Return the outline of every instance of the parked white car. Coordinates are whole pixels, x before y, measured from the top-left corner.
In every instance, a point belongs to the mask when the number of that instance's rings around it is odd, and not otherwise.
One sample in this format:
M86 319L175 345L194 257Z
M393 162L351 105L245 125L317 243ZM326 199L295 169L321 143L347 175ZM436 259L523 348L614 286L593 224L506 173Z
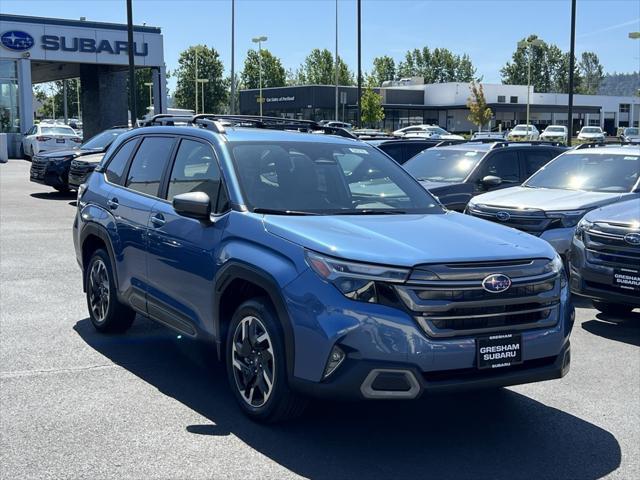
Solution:
M23 156L31 158L41 152L48 152L58 150L66 150L79 148L82 142L82 138L70 127L65 125L51 124L39 124L34 126L26 132L22 140L21 148Z
M560 142L567 143L568 139L568 129L566 126L558 125L548 125L545 129L540 135L540 140Z
M577 140L585 142L604 142L605 138L605 134L600 127L586 126L581 128L581 129L578 133Z
M483 140L506 140L506 132L498 132L482 131L474 132L470 140L470 141Z
M394 131L393 134L395 136L411 138L412 137L437 139L442 140L465 140L462 136L450 133L438 126L430 125L412 125L414 126L405 127L401 129Z
M514 127L507 135L507 139L511 141L534 141L539 139L540 134L537 128L533 125L519 124Z

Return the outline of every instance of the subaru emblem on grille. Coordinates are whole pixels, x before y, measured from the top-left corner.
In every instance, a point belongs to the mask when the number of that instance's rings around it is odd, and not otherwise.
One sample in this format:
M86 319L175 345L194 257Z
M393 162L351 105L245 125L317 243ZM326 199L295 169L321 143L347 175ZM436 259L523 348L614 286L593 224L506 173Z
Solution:
M638 246L640 245L640 233L629 233L624 236L624 239L627 243L631 245Z
M486 277L482 282L482 286L487 292L494 293L500 293L505 291L509 289L511 285L511 279L507 276L503 274L493 274Z
M508 221L511 217L509 213L505 211L498 211L496 214L496 218L501 221Z

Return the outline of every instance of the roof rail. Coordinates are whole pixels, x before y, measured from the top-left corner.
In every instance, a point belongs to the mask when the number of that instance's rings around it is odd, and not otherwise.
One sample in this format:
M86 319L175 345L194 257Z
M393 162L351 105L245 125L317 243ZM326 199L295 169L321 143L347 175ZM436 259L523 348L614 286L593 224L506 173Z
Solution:
M616 146L626 146L631 145L640 146L640 143L635 141L608 140L604 142L591 142L583 143L578 145L573 149L577 150L602 147L615 145Z
M176 122L187 123L191 123L192 115L184 115L162 114L157 114L149 119L143 120L139 120L138 123L141 127L156 125L163 125L174 126Z
M114 125L108 128L109 129L127 129L131 128L131 126L127 124L128 125L122 124L120 125Z
M469 143L465 140L443 140L436 144L435 147L440 147L447 146L456 145L464 143ZM429 140L428 136L425 140ZM437 139L432 139L435 140Z
M562 142L544 141L537 140L525 141L508 141L499 141L492 145L491 149L507 147L510 145L514 145L516 146L520 145L524 146L529 145L535 146L536 145L543 145L561 147L566 145Z

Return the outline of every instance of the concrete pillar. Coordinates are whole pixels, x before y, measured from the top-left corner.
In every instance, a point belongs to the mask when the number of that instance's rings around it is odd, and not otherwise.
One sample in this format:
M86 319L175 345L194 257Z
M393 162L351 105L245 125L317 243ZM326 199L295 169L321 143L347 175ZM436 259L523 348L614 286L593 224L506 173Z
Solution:
M166 66L155 68L153 68L152 73L154 108L154 114L167 113L167 98L166 75Z
M18 73L19 109L21 134L23 133L33 126L34 111L33 110L33 94L31 72L31 61L27 58L18 59L17 65Z
M84 138L87 139L96 134L115 125L126 125L128 121L127 80L127 72L123 70L114 70L111 66L80 64L80 76L82 88L81 98L83 121L83 130Z

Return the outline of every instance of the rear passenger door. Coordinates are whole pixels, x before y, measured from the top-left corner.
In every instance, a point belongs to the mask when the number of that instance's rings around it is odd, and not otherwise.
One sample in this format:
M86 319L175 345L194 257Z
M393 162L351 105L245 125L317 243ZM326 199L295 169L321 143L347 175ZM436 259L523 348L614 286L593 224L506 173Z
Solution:
M175 143L175 137L150 135L139 140L135 147L135 153L124 170L126 174L112 176L113 187L109 193L107 204L115 219L115 236L114 248L119 267L118 276L121 292L137 309L146 311L146 296L148 288L147 259L149 218L153 207L158 200L161 182Z
M187 137L180 140L172 166L169 170L161 199L154 204L150 220L148 265L149 279L148 310L153 318L188 335L195 335L194 325L210 331L213 327L204 323L214 321L212 282L218 268L217 253L229 210L228 199L215 153L211 145L203 140ZM205 221L178 215L171 204L174 195L195 191L204 192L210 197L213 215L210 220Z
M555 149L547 148L533 148L531 149L521 150L520 153L523 164L523 175L522 182L523 182L554 158L561 153Z

